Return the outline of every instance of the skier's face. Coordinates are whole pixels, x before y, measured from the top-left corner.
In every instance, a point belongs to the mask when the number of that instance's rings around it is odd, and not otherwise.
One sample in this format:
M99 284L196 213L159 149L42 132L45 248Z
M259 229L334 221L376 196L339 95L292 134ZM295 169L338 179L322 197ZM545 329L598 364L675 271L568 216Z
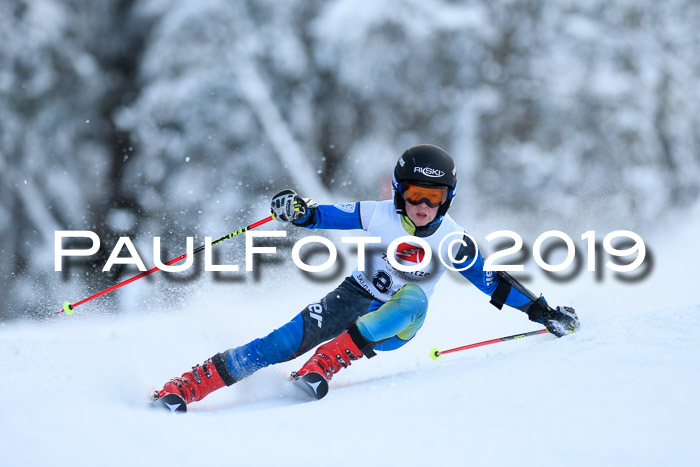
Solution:
M425 202L415 205L407 202L405 205L406 213L410 220L418 227L425 226L434 220L438 212L439 206L431 207Z
M420 185L406 182L402 195L405 201L406 211L408 218L418 227L425 226L434 220L441 205L446 201L447 195L447 186Z

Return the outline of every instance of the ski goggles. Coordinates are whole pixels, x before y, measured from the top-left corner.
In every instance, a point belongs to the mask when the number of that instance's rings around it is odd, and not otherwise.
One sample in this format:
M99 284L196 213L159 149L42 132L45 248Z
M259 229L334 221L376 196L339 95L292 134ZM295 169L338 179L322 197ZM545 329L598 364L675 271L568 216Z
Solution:
M429 206L433 208L439 207L441 205L446 201L448 193L448 188L445 186L423 186L407 183L402 194L404 200L413 205L418 205L424 202Z

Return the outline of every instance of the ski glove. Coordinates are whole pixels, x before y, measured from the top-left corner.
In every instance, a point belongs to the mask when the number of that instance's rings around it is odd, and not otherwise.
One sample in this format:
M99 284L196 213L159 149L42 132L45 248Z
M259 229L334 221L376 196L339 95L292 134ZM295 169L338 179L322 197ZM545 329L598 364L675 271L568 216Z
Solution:
M317 206L316 202L308 198L300 198L297 193L290 189L286 189L273 196L271 203L271 212L274 218L279 221L292 223L296 225L303 226L312 224L314 219L313 212Z
M547 304L541 296L528 308L527 313L530 320L544 325L550 333L558 337L575 332L579 329L580 325L579 319L575 312L574 308L564 306L554 309Z

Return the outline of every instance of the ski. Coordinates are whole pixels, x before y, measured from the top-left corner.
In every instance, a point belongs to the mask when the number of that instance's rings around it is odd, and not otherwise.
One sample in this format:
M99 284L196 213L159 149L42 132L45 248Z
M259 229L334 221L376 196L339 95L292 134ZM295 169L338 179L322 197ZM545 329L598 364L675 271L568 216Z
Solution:
M300 377L295 371L289 376L289 380L296 386L312 398L318 400L323 398L328 393L329 387L327 380L321 375L319 373L311 372Z
M170 411L171 413L176 412L185 413L187 410L187 406L184 400L180 395L174 394L167 394L159 398L154 394L153 398L152 396L151 406L157 408L162 408Z

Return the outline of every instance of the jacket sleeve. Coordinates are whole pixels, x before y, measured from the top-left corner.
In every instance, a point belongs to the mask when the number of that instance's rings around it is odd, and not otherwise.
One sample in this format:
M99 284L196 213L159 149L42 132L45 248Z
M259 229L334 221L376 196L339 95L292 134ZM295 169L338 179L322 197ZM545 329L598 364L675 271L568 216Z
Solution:
M459 272L479 289L492 298L491 303L500 309L504 304L526 312L537 298L528 290L508 274L494 271L485 271L483 257L469 237L464 236L464 243L455 258L456 260L464 259L464 263L457 263L453 265L457 270L473 261L471 267Z
M350 203L332 205L319 205L311 209L307 218L300 221L297 225L311 229L329 229L346 230L361 229L363 228L360 216L360 202Z

